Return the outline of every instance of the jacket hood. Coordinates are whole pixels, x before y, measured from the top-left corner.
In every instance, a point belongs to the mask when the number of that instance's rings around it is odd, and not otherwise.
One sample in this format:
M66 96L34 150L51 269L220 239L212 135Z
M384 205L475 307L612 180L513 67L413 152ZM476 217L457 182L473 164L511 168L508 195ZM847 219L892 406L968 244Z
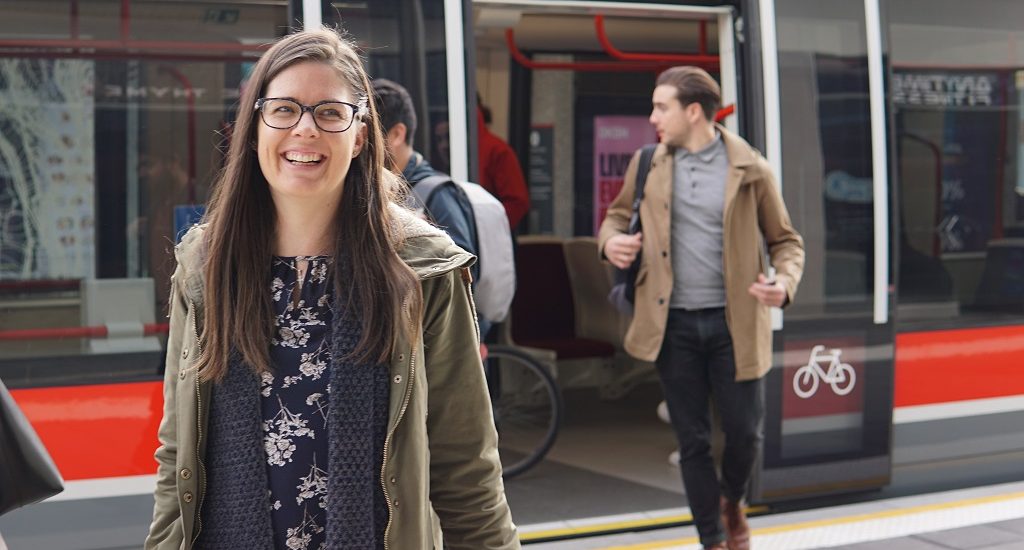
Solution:
M457 268L469 267L475 263L476 257L458 246L454 242L444 231L432 225L404 207L392 204L390 208L393 219L398 226L401 242L398 249L399 256L417 275L421 280L441 275Z
M457 246L445 232L423 220L404 207L390 204L390 212L400 240L397 251L399 256L416 274L421 280L442 275L455 269L472 266L475 262L476 257ZM202 303L203 287L203 267L205 263L206 249L205 235L208 223L193 225L174 248L178 267L174 276L176 284L180 285L187 298L198 303Z

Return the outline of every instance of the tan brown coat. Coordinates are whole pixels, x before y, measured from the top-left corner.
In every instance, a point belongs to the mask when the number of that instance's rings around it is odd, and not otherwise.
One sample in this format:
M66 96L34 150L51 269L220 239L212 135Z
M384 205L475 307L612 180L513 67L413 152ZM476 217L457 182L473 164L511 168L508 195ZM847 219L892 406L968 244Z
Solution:
M762 156L741 138L720 126L716 126L721 133L729 160L724 206L723 263L726 297L726 318L734 344L737 380L750 380L762 377L771 368L772 334L769 308L760 303L746 290L766 268L762 243L767 243L771 261L777 272L776 280L786 288L788 302L792 302L802 275L804 262L803 240L793 227L769 165ZM671 251L671 213L673 182L673 152L662 143L655 151L640 210L643 229L642 259L636 282L635 315L626 334L624 346L628 353L640 360L655 361L660 351L666 327L673 282ZM598 235L600 254L609 238L627 231L633 201L639 151L627 167L623 188L611 205Z

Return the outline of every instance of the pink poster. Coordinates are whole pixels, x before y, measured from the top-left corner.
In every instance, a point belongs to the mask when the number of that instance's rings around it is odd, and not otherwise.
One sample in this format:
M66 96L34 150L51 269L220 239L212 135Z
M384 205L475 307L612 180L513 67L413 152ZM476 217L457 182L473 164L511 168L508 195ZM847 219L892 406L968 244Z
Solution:
M621 190L625 171L634 152L646 144L656 142L656 132L644 116L596 116L594 120L594 201L593 205L594 232L596 236L609 206Z

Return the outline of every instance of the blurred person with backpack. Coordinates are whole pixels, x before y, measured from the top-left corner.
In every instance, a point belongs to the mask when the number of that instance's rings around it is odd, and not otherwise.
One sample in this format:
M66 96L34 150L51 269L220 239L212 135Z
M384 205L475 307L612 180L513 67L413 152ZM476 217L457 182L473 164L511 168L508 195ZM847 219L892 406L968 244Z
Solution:
M405 87L388 79L379 78L371 81L385 137L385 143L393 169L401 174L412 188L430 176L448 176L433 168L423 155L415 150L412 145L417 126L417 117L411 97ZM472 207L466 195L453 182L449 185L442 185L433 193L425 205L427 218L446 231L456 244L471 254L478 255L476 230ZM479 276L478 266L474 265L471 270L475 281Z
M479 185L467 182L455 182L451 177L432 168L426 159L411 146L417 120L411 97L406 89L399 84L386 79L376 79L372 83L387 147L395 171L400 171L411 188L410 205L423 210L427 219L444 229L460 247L477 256L478 260L472 270L474 295L478 316L481 340L485 337L493 323L503 321L510 306L515 286L515 272L510 228L501 203Z

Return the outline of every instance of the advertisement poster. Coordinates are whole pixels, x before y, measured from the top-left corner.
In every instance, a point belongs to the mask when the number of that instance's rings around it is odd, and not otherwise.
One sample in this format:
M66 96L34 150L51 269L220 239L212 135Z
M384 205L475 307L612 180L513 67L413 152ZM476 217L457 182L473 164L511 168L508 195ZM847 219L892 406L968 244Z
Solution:
M635 151L647 144L656 142L656 133L646 116L595 116L594 121L594 196L593 212L594 225L593 230L596 235L606 214L608 207L622 188L625 171Z
M93 103L94 62L79 60L0 59L0 126L3 130L0 134L0 279L72 279L93 277L95 272Z

